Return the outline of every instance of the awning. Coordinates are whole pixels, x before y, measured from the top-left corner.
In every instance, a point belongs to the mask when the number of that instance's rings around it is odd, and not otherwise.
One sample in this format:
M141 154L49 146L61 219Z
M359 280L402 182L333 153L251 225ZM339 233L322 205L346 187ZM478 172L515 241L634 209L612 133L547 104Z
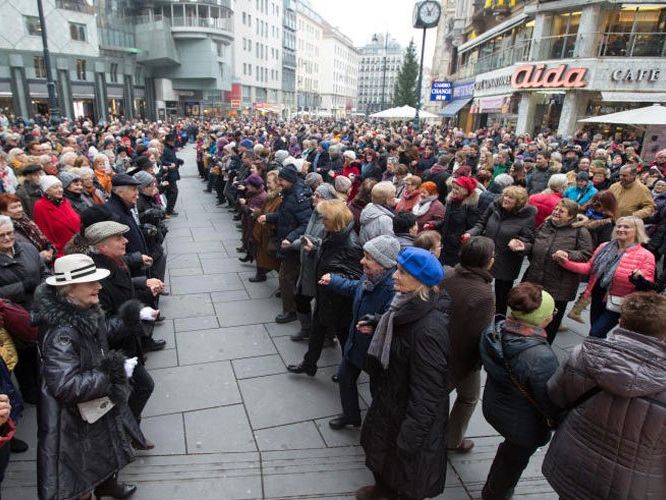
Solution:
M443 110L438 113L440 116L447 117L453 117L465 106L472 100L472 96L467 98L452 100Z
M511 98L512 94L503 95L481 98L476 98L474 104L475 109L473 113L488 113L505 112L508 108L508 104Z
M469 40L458 47L458 54L461 54L481 44L486 41L511 29L521 24L530 17L526 14L522 13L501 23L471 40Z
M666 93L638 92L601 92L603 101L612 102L640 102L651 103L666 102Z

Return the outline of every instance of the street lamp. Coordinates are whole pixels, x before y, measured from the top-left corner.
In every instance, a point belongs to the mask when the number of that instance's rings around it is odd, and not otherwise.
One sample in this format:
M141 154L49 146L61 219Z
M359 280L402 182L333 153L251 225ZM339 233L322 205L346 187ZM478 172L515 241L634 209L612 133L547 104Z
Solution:
M48 98L49 100L49 111L51 127L55 129L60 124L60 114L57 101L56 90L56 84L52 75L48 45L46 26L43 7L42 0L37 0L39 18L40 22L43 47L43 55L46 74Z
M419 128L419 116L421 104L423 69L424 54L426 35L426 30L437 26L441 15L441 7L438 1L431 0L416 2L413 13L413 27L419 29L423 29L419 74L417 90L417 103L413 126L415 130Z

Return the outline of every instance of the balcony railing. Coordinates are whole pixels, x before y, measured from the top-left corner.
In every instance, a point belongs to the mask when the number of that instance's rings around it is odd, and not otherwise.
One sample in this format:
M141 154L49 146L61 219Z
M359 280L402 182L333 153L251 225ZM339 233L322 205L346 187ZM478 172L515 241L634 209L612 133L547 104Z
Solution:
M666 32L606 32L601 34L601 42L599 48L599 57L666 57Z
M458 68L457 76L462 79L474 76L478 74L510 66L518 62L523 62L528 60L530 54L531 40L525 40L505 49L500 49L486 55L474 62L463 65Z
M568 34L544 37L534 40L534 54L537 59L564 59L577 57L576 43L578 34Z
M233 31L231 18L213 18L191 17L174 17L170 19L172 27L188 27L205 28L229 31Z

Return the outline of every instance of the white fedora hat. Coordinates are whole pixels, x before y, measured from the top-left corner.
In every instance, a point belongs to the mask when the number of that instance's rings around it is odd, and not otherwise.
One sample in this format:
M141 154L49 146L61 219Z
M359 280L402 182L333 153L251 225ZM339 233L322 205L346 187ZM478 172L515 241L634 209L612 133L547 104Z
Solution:
M54 268L54 275L46 278L46 284L53 286L62 286L71 284L92 282L101 280L110 275L110 271L106 269L98 269L93 261L89 256L82 254L71 254L59 258L55 261Z

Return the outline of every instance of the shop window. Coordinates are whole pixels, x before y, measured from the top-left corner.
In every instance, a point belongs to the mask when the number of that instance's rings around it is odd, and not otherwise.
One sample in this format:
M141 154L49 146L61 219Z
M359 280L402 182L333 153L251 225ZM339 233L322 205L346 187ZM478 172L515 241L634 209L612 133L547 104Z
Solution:
M113 83L118 83L118 64L116 63L111 63L110 66L110 81Z
M41 79L46 78L46 70L45 61L43 56L33 56L33 63L35 71L35 77Z
M87 40L86 28L86 24L73 23L69 23L70 29L70 37L72 40L84 42Z
M621 57L661 57L666 56L666 7L654 5L638 6L625 6L609 15L608 21L600 49L600 56Z
M85 80L87 79L86 70L86 60L82 59L76 59L76 71L77 79L80 80Z
M24 16L26 28L29 35L34 36L41 36L41 24L38 17L34 16Z

